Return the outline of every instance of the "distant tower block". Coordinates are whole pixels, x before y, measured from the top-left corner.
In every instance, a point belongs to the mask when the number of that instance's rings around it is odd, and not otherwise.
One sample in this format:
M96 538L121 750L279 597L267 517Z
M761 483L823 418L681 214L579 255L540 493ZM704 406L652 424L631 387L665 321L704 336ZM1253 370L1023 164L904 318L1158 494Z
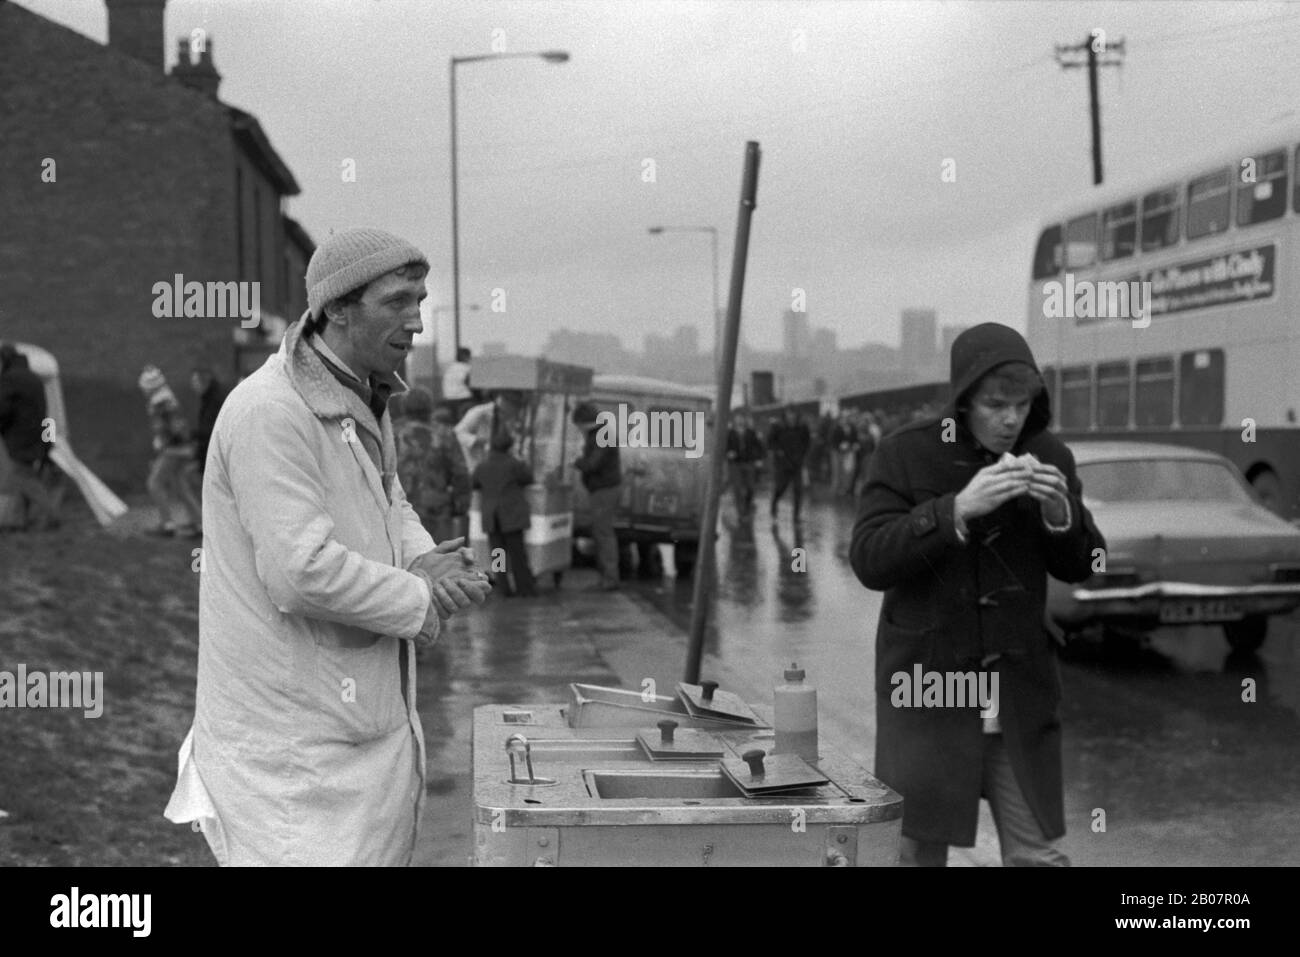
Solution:
M903 309L901 317L901 337L900 360L906 372L927 373L935 363L936 354L937 317L935 309L923 308Z
M798 313L788 309L784 314L783 325L783 349L787 358L805 358L811 355L812 336L810 329L809 316L805 313Z

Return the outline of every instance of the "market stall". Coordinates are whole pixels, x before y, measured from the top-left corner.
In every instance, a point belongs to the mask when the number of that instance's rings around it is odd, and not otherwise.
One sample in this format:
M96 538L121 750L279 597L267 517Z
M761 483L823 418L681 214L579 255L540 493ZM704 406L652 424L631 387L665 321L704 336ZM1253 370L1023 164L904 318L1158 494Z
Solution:
M535 576L551 573L557 586L571 562L573 535L573 484L568 437L573 428L569 415L577 400L591 391L592 370L586 367L521 356L493 356L474 359L470 381L474 388L494 397L489 404L469 410L462 421L483 425L465 446L472 470L495 428L506 427L519 438L513 453L530 466L536 482L526 490L532 521L523 538L529 564ZM475 493L470 512L470 545L482 556L489 556L487 533L483 526L479 495Z

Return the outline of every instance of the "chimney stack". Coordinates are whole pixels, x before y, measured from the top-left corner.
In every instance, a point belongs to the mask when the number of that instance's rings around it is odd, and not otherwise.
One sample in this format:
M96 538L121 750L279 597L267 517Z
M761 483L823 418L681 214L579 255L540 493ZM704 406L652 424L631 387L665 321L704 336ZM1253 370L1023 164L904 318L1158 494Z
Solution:
M178 59L171 75L182 84L203 93L216 100L221 77L213 64L212 55L213 40L205 36L196 61L192 59L193 47L191 38L179 38L178 43Z
M163 43L163 19L166 0L105 0L108 12L108 43L110 47L135 58L162 72L165 66Z

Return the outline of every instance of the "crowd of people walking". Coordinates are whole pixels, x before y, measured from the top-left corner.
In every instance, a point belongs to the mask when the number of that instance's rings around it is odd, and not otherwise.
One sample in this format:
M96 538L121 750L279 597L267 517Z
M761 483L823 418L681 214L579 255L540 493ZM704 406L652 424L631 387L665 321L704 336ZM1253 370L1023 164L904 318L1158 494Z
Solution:
M769 517L774 521L778 518L780 502L788 495L793 519L800 520L805 493L815 484L828 486L831 496L856 501L864 488L872 456L884 436L905 425L935 413L939 407L934 402L920 405L868 410L840 409L838 415L827 413L815 417L788 406L769 422L765 431L756 426L756 416L745 410L734 412L728 431L726 485L731 491L737 516L748 517L755 511L755 491L767 472L771 482Z

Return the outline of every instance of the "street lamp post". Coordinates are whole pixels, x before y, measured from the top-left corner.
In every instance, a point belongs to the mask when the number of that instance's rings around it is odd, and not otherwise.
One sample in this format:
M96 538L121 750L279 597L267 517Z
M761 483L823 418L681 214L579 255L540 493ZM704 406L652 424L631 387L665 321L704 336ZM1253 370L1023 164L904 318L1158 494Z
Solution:
M710 234L712 257L713 351L716 375L721 358L720 312L719 297L718 250L718 232L716 227L710 226L652 226L647 230L650 235L660 235L666 232L706 232Z
M452 207L452 248L454 339L455 349L460 350L459 246L458 217L457 133L456 90L456 67L460 64L494 60L529 58L538 58L550 63L560 64L568 61L569 53L562 51L483 54L463 57L451 57L449 66L450 114L451 191Z

